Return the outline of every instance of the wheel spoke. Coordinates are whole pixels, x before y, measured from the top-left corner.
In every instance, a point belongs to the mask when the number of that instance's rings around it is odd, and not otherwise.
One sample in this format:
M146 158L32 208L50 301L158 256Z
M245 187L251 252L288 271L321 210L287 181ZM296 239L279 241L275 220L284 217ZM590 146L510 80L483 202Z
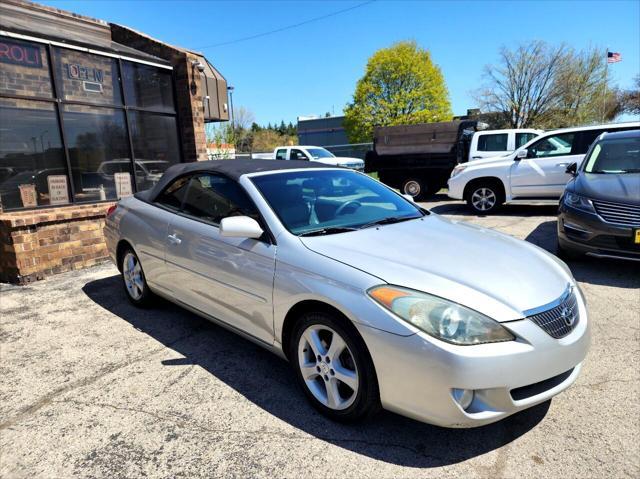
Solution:
M325 382L327 397L328 406L333 409L337 409L343 401L339 393L338 388L338 384L336 380L332 378L327 382Z
M341 365L337 364L333 364L333 368L335 372L334 378L345 384L349 387L354 391L358 390L357 389L358 383L357 375L355 371L348 370Z
M317 330L313 329L314 330L308 330L305 334L305 338L308 343L312 349L315 356L324 356L326 353L324 346L322 344Z
M141 276L138 275L133 277L133 282L137 288L140 292L141 295L144 288L144 285Z
M319 376L319 374L316 369L315 363L310 363L302 366L300 367L302 375L305 380L311 380Z
M139 275L141 274L141 270L140 263L136 263L133 269L133 273L137 274L135 275Z
M128 256L127 265L127 269L130 273L132 271L135 266L135 261L133 256L131 255Z
M342 338L337 334L333 332L331 343L326 354L330 359L332 363L334 363L346 347L346 344Z

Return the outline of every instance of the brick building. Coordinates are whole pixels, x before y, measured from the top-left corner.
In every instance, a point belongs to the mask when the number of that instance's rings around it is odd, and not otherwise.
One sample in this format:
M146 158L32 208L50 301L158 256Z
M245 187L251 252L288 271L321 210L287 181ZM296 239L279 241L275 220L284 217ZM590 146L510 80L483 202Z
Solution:
M176 162L206 160L205 122L229 120L226 80L201 54L164 43L126 27L21 0L4 0L0 5L0 281L25 283L57 273L87 266L106 260L106 252L102 233L105 211L119 198L150 187L158 180L164 170Z

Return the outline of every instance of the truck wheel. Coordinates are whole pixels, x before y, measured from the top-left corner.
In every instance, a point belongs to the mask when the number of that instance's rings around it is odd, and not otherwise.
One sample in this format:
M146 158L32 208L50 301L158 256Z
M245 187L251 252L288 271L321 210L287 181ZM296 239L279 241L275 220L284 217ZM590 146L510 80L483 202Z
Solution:
M483 182L481 183L477 183L470 188L466 196L466 200L469 207L477 214L492 214L501 206L504 201L504 194L501 189L494 182Z
M412 196L415 201L420 201L426 198L428 190L427 182L420 178L416 177L411 177L402 181L400 189L401 193Z

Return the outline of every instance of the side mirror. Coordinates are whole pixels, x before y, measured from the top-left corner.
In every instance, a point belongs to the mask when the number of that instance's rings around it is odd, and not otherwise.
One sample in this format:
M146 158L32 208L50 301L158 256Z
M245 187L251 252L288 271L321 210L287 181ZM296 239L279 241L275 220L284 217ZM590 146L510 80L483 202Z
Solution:
M256 220L247 216L230 216L222 219L220 223L220 236L227 237L248 238L257 239L261 237L264 232Z
M575 176L577 175L577 164L578 163L574 162L570 164L569 164L566 169L565 172L570 175Z
M519 161L528 157L528 151L526 148L517 151L515 159L517 161Z

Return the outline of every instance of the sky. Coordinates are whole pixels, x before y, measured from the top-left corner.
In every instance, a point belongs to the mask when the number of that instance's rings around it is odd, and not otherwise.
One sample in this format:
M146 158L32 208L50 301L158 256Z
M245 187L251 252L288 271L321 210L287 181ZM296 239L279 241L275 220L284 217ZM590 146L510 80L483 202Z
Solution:
M295 121L298 116L324 115L327 111L338 116L352 97L357 80L363 75L367 60L375 51L403 40L413 40L431 52L432 59L442 70L447 85L454 114L459 115L474 107L473 92L482 85L483 66L497 61L500 46L512 47L530 40L543 40L553 44L565 43L578 50L593 47L605 47L622 54L622 62L610 65L609 74L613 83L623 88L631 88L635 76L640 75L640 1L455 1L403 1L379 0L363 4L365 0L347 1L196 1L146 0L133 1L83 0L38 0L45 4L128 26L166 42L202 52L234 88L233 99L234 109L243 106L252 112L257 122L261 124ZM293 28L245 41L236 40L293 25L352 7L356 8Z

